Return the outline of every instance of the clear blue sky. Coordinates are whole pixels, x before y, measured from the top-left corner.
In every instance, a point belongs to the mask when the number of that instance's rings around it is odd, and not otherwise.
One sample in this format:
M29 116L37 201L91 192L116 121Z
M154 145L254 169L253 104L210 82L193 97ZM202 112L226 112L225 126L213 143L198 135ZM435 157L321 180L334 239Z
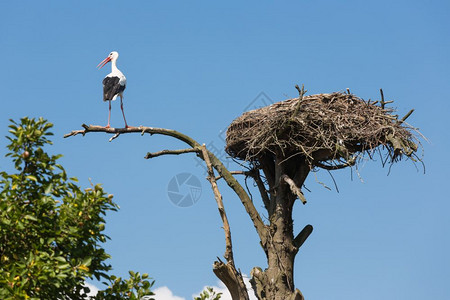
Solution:
M305 224L312 224L315 230L297 256L294 282L308 300L337 299L448 299L450 292L450 208L448 192L449 106L450 58L450 1L303 1L263 1L72 1L3 1L0 5L2 16L0 20L1 93L0 128L5 136L9 118L43 116L55 124L54 146L49 151L65 154L62 162L71 176L78 177L82 185L100 181L122 209L108 216L107 233L113 239L105 245L116 273L124 276L129 269L150 273L158 286L166 286L176 295L189 299L205 285L218 285L211 268L214 258L224 253L224 240L219 216L203 170L192 155L163 157L150 161L142 159L146 152L184 146L166 137L131 135L121 136L110 144L106 135L94 134L63 139L63 134L80 127L81 123L106 125L108 104L102 102L102 79L111 70L109 65L99 71L94 67L112 50L120 52L118 66L129 79L124 100L128 124L170 128L184 132L201 142L223 149L220 133L261 91L277 102L297 95L294 85L303 83L310 94L349 89L360 97L376 99L382 87L387 98L393 99L401 116L412 108L417 109L408 120L425 134L431 142L424 143L426 175L409 161L394 165L389 175L379 162L367 162L360 170L364 184L349 169L334 173L340 193L323 188L311 174L307 182L308 205L295 207L295 230L301 230ZM237 266L247 275L254 266L265 267L265 259L250 221L238 199L221 183L225 204L230 220ZM172 177L187 171L200 179L203 191L198 202L189 208L179 208L168 200L167 186ZM118 101L113 103L112 126L123 127ZM327 172L318 172L317 180L333 186ZM6 139L0 140L0 156L4 155ZM6 158L0 158L0 168L9 168Z

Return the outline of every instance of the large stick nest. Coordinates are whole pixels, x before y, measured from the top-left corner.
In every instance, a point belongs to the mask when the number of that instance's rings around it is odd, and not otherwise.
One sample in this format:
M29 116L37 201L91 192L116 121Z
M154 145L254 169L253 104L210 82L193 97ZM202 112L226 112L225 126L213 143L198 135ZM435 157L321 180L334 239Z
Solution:
M383 148L387 150L384 157L384 162L388 161L393 162L400 159L404 156L414 158L418 148L414 134L415 129L393 114L394 110L370 101L366 101L350 93L335 92L330 94L320 94L290 99L276 103L266 107L246 112L232 122L227 131L227 140L226 152L235 158L250 161L256 161L263 156L269 154L285 160L292 156L303 155L312 166L337 166L339 161L340 166L352 165L361 154L368 153L372 155L375 149Z

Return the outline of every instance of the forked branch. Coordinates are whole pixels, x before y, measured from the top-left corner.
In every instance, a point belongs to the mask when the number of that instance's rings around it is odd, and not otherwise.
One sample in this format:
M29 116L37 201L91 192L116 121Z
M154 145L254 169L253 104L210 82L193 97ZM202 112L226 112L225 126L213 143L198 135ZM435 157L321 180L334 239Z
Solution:
M190 137L184 134L174 130L162 128L148 127L144 126L124 128L106 128L102 126L81 124L84 129L80 130L74 130L63 136L66 138L80 134L84 136L86 134L92 132L104 132L110 134L117 135L128 133L141 133L142 136L146 133L151 135L156 134L170 136L184 142L192 148L177 150L163 150L158 152L146 154L152 157L169 154L179 154L191 152L199 152L202 146L196 141ZM249 196L241 185L232 174L213 153L207 150L211 163L211 165L226 182L229 187L237 194L251 219L256 230L262 242L265 242L267 235L267 230L262 219ZM202 154L200 158L204 158Z

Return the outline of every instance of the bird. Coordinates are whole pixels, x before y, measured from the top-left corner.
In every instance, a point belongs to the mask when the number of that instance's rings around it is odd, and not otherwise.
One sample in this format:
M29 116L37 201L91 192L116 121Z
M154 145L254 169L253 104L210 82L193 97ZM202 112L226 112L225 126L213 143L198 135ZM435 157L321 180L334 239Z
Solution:
M127 124L123 108L123 93L126 87L126 78L123 74L117 67L116 63L119 56L119 53L116 51L112 51L106 58L97 65L97 68L100 69L109 62L111 62L111 72L104 78L103 82L103 101L109 101L109 106L108 123L104 128L110 128L111 108L111 101L114 101L119 95L121 104L120 105L125 123L125 128L131 128Z

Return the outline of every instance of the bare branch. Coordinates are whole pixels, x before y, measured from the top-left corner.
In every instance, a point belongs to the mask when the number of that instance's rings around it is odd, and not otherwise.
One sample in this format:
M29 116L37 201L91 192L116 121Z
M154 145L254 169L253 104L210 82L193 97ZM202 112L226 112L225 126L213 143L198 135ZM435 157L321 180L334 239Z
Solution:
M219 192L213 169L211 163L205 144L203 144L201 148L202 155L207 167L208 174L207 178L211 185L214 195L218 208L223 224L223 228L225 232L226 247L225 256L224 254L225 259L229 262L233 262L232 244L230 227L229 226L228 220L223 203L222 196Z
M86 133L95 132L103 132L111 134L115 134L134 133L141 133L142 136L144 133L155 134L159 134L173 137L182 141L186 143L192 147L200 147L200 144L188 136L174 130L161 128L149 127L144 126L123 128L107 128L103 126L82 124L83 130L75 130L65 135L64 134L64 138L81 134L84 136Z
M306 205L307 201L301 190L290 177L286 175L282 175L281 178L281 180L285 181L289 186L293 194L294 194L301 200L304 205L305 203Z
M156 152L148 152L144 158L147 159L154 158L163 155L177 155L187 153L196 152L198 153L202 151L198 148L186 148L188 149L170 150L163 150Z

